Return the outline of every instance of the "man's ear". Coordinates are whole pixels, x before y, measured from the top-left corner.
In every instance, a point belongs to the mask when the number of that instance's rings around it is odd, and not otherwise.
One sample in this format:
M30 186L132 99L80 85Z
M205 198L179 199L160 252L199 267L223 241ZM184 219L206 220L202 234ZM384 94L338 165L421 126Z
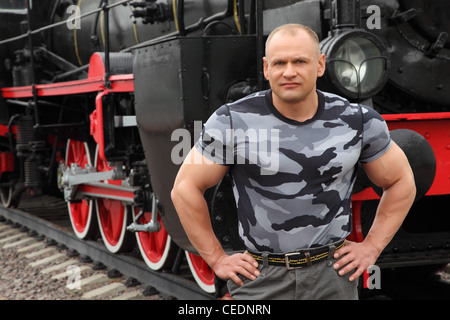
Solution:
M267 80L269 79L268 66L268 61L266 57L263 57L263 67L264 75Z
M317 75L318 77L322 77L324 75L326 66L326 58L324 53L320 54L318 62L318 71Z

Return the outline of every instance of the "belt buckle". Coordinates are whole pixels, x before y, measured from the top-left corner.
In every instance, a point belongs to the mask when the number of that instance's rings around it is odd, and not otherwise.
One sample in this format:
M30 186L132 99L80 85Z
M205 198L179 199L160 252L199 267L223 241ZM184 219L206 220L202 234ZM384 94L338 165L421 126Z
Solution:
M291 253L287 253L285 254L285 258L286 268L289 270L298 269L303 267L301 266L291 266L290 263L289 257L292 256L296 255L300 255L300 253L298 252L293 252Z

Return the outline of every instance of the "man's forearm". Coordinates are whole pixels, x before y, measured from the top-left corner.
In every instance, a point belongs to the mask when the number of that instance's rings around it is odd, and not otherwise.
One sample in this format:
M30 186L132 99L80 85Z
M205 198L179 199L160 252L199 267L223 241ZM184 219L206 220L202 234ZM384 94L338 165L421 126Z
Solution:
M172 199L179 216L180 220L189 239L192 244L205 261L212 267L218 258L225 253L213 231L210 218L208 207L201 191L196 191L190 187L180 187L172 189Z
M349 278L350 282L356 280L370 265L375 264L378 257L394 236L402 224L414 200L416 192L413 173L407 166L400 166L398 171L403 170L392 183L385 184L383 188L384 192L380 200L374 220L370 229L362 244L348 241L346 245L338 250L333 257L339 260L335 263L334 268L339 270L339 275L344 275L352 270L356 270ZM383 181L384 177L382 176L376 181Z
M413 176L405 175L405 177L400 180L389 188L385 189L379 203L373 223L364 241L366 243L370 244L377 249L379 255L386 246L387 246L401 226L414 201L416 192Z
M189 239L198 252L219 278L226 279L231 279L239 285L243 285L243 281L239 278L238 273L252 280L259 276L258 263L250 255L241 253L229 255L224 251L213 230L210 219L209 212L202 190L197 189L188 183L177 183L172 191L172 199L186 233Z

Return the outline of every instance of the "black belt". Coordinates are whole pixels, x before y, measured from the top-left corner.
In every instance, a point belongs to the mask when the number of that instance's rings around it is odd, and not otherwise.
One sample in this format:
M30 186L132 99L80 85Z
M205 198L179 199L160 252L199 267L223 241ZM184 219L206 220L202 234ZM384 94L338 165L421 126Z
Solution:
M264 259L267 259L267 263L270 265L279 266L284 266L288 269L293 269L307 267L322 261L326 259L330 256L333 257L334 251L344 246L345 239L332 244L316 248L312 248L307 250L300 250L283 254L258 253L247 251L256 261L265 263Z

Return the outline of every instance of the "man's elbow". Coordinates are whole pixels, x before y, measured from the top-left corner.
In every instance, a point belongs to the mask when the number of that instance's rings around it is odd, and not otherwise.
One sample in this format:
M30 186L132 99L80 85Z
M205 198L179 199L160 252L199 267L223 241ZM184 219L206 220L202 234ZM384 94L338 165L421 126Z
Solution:
M176 207L180 200L181 190L180 192L180 187L179 183L175 182L173 186L170 194L171 196L172 201L175 207Z
M409 191L410 197L412 200L413 201L415 200L417 192L417 188L415 182L414 174L413 174L412 170L411 170L408 175L407 179L407 183Z
M394 185L398 193L399 198L407 201L411 206L414 201L416 197L417 191L414 174L411 168L408 166L402 170L400 175L399 175L397 180L393 183L392 188Z
M177 200L177 195L175 187L173 187L170 194L172 202L175 204L175 203Z
M415 200L417 191L413 171L409 168L404 170L397 176L395 180L390 181L383 186L382 187L385 192L391 190L393 190L399 199L406 200L412 204Z
M173 186L171 191L170 194L172 201L176 209L178 209L186 203L191 201L189 198L193 196L193 192L195 188L190 181L183 179L184 180L176 179Z

